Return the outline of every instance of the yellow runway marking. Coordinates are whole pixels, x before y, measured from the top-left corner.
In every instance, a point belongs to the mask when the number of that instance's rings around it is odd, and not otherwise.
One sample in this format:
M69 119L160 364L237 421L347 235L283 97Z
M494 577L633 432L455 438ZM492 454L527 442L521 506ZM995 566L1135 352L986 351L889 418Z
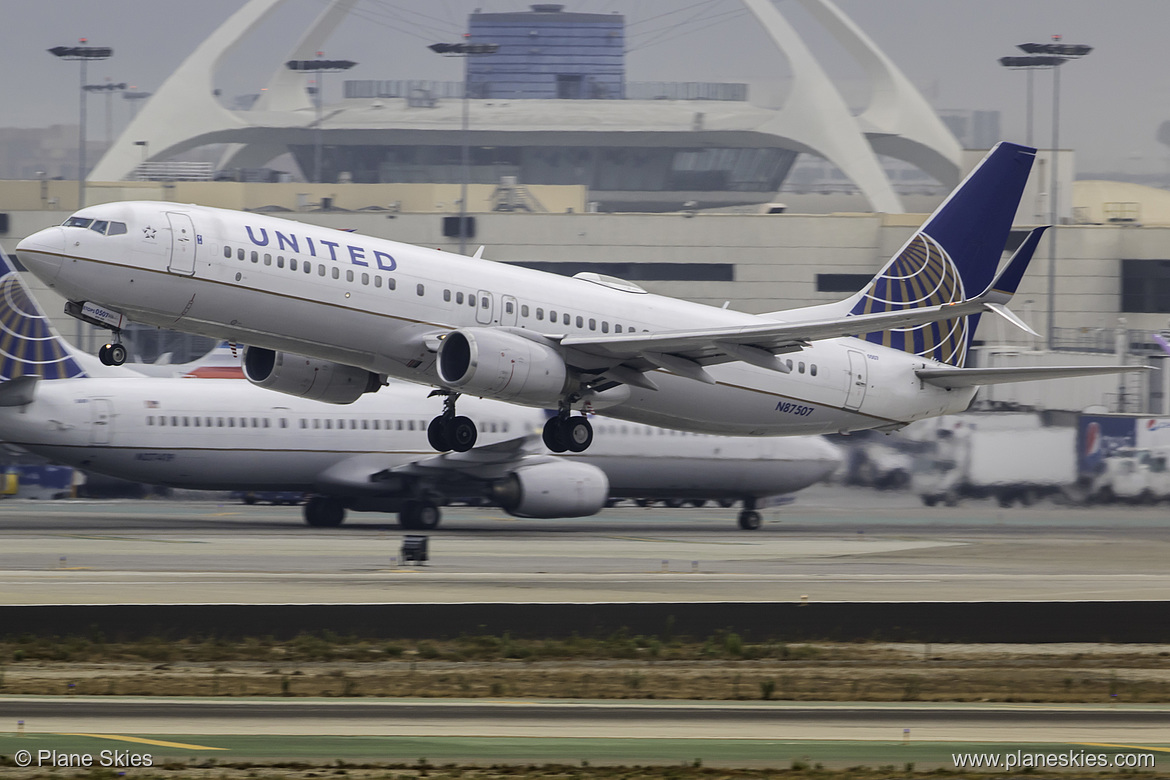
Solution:
M157 746L178 748L194 750L230 750L227 748L223 748L199 745L181 743L118 735L104 734L66 733L61 736L74 736L121 741L153 745Z
M1141 750L1157 752L1170 752L1170 747L1158 747L1130 745L1106 743L1073 743L1089 746L1112 748L1123 748L1135 750Z

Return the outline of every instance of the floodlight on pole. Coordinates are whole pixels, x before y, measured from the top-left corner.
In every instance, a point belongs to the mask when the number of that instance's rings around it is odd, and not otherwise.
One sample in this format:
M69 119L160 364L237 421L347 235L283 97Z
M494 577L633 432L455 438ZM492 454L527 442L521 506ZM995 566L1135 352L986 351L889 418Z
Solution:
M460 42L458 43L437 43L429 45L429 49L444 56L464 57L462 124L461 192L458 225L460 243L458 252L462 255L466 255L467 232L467 204L470 162L469 123L468 57L493 54L499 50L499 43L480 43Z
M80 38L78 46L58 46L47 50L53 55L64 60L80 61L80 98L78 176L79 193L78 198L78 208L85 207L86 155L86 99L87 63L92 60L104 60L112 57L113 49L109 47L97 47L87 46L87 38Z
M1092 51L1092 46L1062 43L1060 35L1054 35L1050 43L1027 43L1016 46L1028 56L1011 56L999 58L1000 65L1014 69L1025 69L1029 72L1028 95L1028 145L1032 144L1031 138L1032 104L1031 71L1040 68L1051 68L1053 72L1053 106L1049 196L1049 221L1054 227L1058 225L1058 178L1057 163L1059 140L1059 118L1060 66L1067 61L1084 57ZM1046 342L1049 351L1055 348L1055 301L1057 242L1057 230L1048 230L1049 250L1049 260L1047 278Z
M86 92L99 93L105 93L106 99L106 137L105 139L107 146L112 142L112 119L111 104L112 92L117 91L126 90L127 83L113 83L108 80L103 84L87 84L82 87Z
M329 60L321 59L323 52L317 51L318 59L308 60L290 60L285 63L286 67L290 70L312 74L317 74L315 86L312 91L316 110L316 130L314 148L314 164L313 181L319 183L322 179L322 147L323 141L322 132L323 77L325 73L333 73L342 72L354 67L358 63L347 60Z
M151 97L153 93L136 91L137 87L130 85L127 90L123 91L122 96L124 100L128 101L131 108L131 118L133 119L137 113L138 105L141 101Z

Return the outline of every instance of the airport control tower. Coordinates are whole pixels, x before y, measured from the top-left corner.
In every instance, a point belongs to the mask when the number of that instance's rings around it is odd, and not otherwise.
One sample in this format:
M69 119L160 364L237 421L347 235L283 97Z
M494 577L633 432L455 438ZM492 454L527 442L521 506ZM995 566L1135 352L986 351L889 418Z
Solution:
M467 75L469 95L474 98L505 99L620 99L625 97L625 17L620 14L568 13L561 4L534 4L530 11L506 13L473 13L469 19L469 43L497 43L500 49L490 57L469 58Z

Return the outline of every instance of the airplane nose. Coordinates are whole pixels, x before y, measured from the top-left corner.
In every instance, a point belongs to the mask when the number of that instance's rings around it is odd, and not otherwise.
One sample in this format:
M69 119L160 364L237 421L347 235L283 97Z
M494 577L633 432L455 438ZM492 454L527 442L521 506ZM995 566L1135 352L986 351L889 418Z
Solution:
M51 284L55 279L61 268L66 244L64 230L60 227L51 227L33 234L19 242L16 248L17 255L21 263L44 283Z

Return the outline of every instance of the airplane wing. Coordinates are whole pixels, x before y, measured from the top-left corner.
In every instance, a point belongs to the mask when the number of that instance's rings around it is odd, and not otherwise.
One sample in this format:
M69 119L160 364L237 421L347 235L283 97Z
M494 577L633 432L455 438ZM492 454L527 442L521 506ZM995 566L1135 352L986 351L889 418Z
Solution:
M446 478L482 480L498 479L522 464L527 465L556 460L549 455L535 454L539 437L534 434L527 434L489 445L474 448L465 452L447 452L402 465L389 470L389 475L406 475L442 479Z
M535 435L525 435L497 443L474 448L466 452L429 455L419 452L417 459L404 463L401 455L377 454L357 455L335 464L321 473L316 480L317 487L330 493L352 495L383 495L400 493L410 484L423 479L429 487L445 492L443 485L460 491L460 486L498 479L522 466L554 460L551 456L533 454L537 439Z
M656 389L641 372L660 367L681 375L709 383L715 381L703 370L703 366L736 361L742 361L784 373L789 369L774 355L797 350L813 341L914 326L993 310L984 295L955 303L888 312L791 323L769 322L737 327L653 333L635 333L604 336L573 336L559 339L561 346L582 356L580 362L586 365L600 363L606 366L600 372L616 381Z
M916 370L916 375L925 382L949 389L994 384L1121 373L1128 372L1147 371L1152 367L1144 366L1062 366L1028 367L972 368L937 368Z

